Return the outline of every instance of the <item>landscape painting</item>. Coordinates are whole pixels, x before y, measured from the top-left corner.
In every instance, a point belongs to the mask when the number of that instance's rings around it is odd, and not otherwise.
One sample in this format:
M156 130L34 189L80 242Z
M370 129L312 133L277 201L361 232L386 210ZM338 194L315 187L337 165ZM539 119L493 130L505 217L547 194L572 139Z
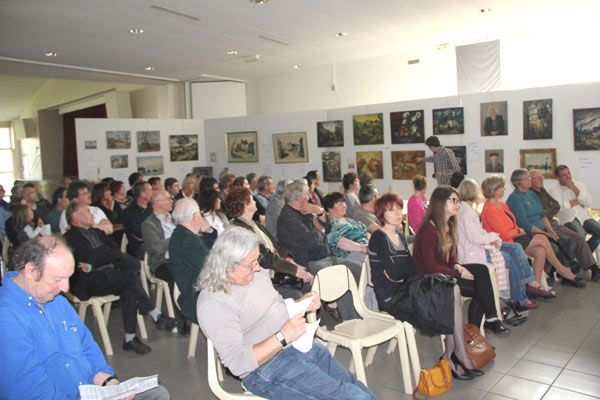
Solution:
M106 131L107 143L107 149L111 150L112 149L131 149L131 131L119 130L117 131Z
M418 175L426 176L426 169L424 161L417 162L416 159L420 159L425 158L425 151L391 151L392 169L392 178L402 180L412 180Z
M447 148L453 151L458 162L460 166L461 172L466 175L467 173L467 163L466 150L466 146L444 146Z
M198 135L170 135L169 138L170 160L174 162L181 161L189 161L198 160Z
M424 143L424 125L423 110L418 110L414 111L410 111L394 112L390 113L391 131L392 139L391 137L392 144L415 143Z
M128 155L113 155L115 156L110 156L111 166L111 168L115 169L122 168L128 168Z
M143 175L162 175L164 172L163 156L147 156L145 157L137 157L137 171Z
M600 150L600 108L589 108L587 109L574 109L573 112L574 136L574 146L576 151L585 150Z
M138 152L151 152L160 151L160 131L137 131L136 134L137 138L137 142Z
M318 147L344 147L344 138L343 123L342 119L337 121L329 121L317 122L317 133Z
M295 132L291 133L273 134L273 144L275 159L275 163L301 163L308 162L308 150L307 145L306 132Z
M226 133L227 162L259 162L258 152L257 131L249 131L247 132L230 132Z
M554 179L554 171L557 165L556 162L556 149L553 148L549 149L534 149L520 150L520 167L530 170L531 169L537 169L541 171L545 178Z
M433 135L458 134L464 134L464 107L452 107L454 108L434 109L433 112Z
M372 176L376 179L383 179L383 155L382 151L374 151L370 152L356 152L356 162L357 174L360 176L364 174L368 174Z
M523 101L523 140L552 139L553 116L552 111L552 99L545 99L541 100Z
M96 140L85 140L84 145L86 150L91 149L97 149L97 144Z
M341 152L322 152L323 178L323 182L342 182L341 165Z
M353 115L353 125L354 145L384 144L383 129L383 113L376 113L372 114Z

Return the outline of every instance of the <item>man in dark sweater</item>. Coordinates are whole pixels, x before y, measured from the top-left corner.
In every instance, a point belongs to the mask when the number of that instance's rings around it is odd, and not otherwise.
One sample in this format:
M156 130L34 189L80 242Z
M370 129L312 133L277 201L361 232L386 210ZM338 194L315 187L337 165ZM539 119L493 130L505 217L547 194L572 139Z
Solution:
M152 207L150 203L150 199L152 191L150 184L144 181L141 181L134 184L132 190L134 201L124 210L123 214L124 228L128 241L126 251L130 254L141 260L143 259L146 248L143 238L141 225L148 216L152 214Z

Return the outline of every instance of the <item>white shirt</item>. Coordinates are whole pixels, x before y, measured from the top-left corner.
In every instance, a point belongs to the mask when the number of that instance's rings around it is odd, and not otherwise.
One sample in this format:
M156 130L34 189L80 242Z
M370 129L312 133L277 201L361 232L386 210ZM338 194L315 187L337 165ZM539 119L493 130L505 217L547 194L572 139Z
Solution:
M202 213L203 217L210 223L211 227L217 231L217 234L221 234L224 231L225 227L223 222L217 214L218 213L215 213L211 215L211 213Z
M573 181L575 185L580 191L579 195L575 196L574 192L570 188L563 186L557 181L548 189L549 194L560 203L560 209L558 214L559 224L563 225L573 221L576 217L582 225L585 220L590 218L586 208L590 206L592 202L592 199L583 183L577 181ZM571 208L569 201L576 199L585 206L585 208L578 204Z
M107 219L106 215L100 208L93 206L88 206L93 216L93 220L94 224L97 224L104 219ZM66 232L68 226L66 218L66 210L62 210L60 217L59 225L62 235Z

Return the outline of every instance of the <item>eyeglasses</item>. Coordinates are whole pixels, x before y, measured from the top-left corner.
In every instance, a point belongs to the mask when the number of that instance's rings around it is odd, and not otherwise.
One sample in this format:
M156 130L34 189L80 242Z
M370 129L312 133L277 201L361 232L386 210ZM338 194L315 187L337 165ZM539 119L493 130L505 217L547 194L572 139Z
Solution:
M256 267L260 268L260 264L261 264L263 260L263 256L262 255L258 255L260 256L250 265L246 265L241 263L234 263L237 265L245 268L250 271L253 271Z
M457 198L453 197L450 197L446 200L449 200L453 202L455 204L457 204L461 201Z

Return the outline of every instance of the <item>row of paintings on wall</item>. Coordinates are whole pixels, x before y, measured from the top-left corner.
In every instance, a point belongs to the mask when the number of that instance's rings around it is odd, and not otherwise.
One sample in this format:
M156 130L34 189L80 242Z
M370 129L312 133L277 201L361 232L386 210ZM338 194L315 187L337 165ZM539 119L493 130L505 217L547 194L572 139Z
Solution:
M137 165L137 171L145 175L160 175L164 173L164 167L163 156L144 156L142 157L136 157ZM129 168L129 159L128 155L110 155L110 162L112 169Z
M391 151L392 178L399 180L411 180L418 175L426 175L425 161L416 161L425 157L425 151ZM553 172L556 167L556 149L529 149L520 151L520 168L538 169L548 178L554 178ZM359 175L366 173L370 174L376 179L383 179L383 151L378 151L356 152L356 170ZM342 175L341 152L322 152L323 178L324 182L342 182ZM485 173L504 173L504 149L487 149L485 153ZM446 146L454 151L462 172L467 175L466 146Z

